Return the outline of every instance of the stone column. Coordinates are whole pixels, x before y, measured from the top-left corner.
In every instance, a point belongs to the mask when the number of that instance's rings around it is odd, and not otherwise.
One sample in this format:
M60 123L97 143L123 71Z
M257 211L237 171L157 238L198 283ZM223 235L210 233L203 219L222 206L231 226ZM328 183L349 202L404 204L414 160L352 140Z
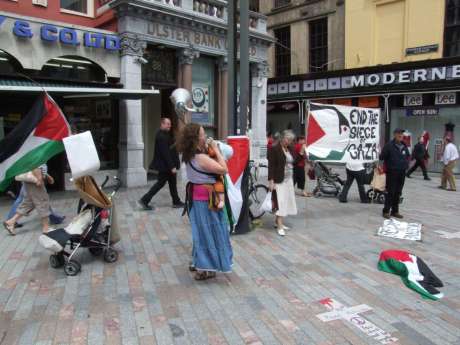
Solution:
M222 57L219 61L218 89L218 138L223 140L230 134L228 131L228 109L227 105L228 101L228 62L226 57Z
M269 68L267 62L263 61L252 65L252 80L251 84L252 92L252 118L251 125L252 123L251 134L251 159L252 159L261 163L266 163L266 147L267 143L266 134L267 110L267 81Z
M193 60L199 57L199 51L192 47L190 48L185 48L178 51L179 63L179 67L180 71L177 75L181 77L180 87L187 89L191 92L192 90L192 68ZM186 123L189 123L191 120L191 114L187 113L185 120Z
M143 162L143 155L144 145L142 133L142 100L120 100L119 120L119 174L123 184L127 187L142 186L147 184L147 177ZM121 82L125 88L134 89L142 89L141 63L137 60L142 56L147 43L139 39L136 35L124 34L121 39Z

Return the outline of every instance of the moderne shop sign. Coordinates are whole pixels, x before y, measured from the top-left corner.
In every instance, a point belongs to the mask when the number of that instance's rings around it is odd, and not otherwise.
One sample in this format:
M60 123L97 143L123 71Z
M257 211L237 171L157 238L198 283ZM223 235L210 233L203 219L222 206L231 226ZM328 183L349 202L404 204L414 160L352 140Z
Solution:
M33 26L29 21L23 20L14 20L11 26L12 33L17 37L23 39L31 39L35 36L39 36L42 41L53 43L60 43L66 45L77 46L82 45L89 48L100 48L112 51L117 51L121 49L119 36L94 32L87 32L73 28L61 27L50 24L42 24L37 27L36 25ZM6 27L6 16L0 16L0 31Z

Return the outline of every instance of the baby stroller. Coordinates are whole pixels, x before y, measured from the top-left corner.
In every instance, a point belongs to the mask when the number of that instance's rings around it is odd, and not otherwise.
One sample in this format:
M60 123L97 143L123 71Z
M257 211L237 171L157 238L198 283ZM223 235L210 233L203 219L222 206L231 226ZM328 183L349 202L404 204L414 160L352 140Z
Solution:
M382 167L376 166L378 165L374 164L369 167L366 170L365 184L370 184L371 188L367 191L367 195L368 199L372 202L376 202L380 204L384 204L386 196L386 175ZM404 197L401 197L399 202L402 203Z
M323 195L332 195L337 197L340 193L344 182L339 176L340 174L332 173L331 169L326 167L322 162L314 162L314 170L317 182L317 184L313 191L313 195L316 197L319 197Z
M53 252L49 259L50 266L54 268L59 268L64 266L64 272L69 276L75 276L81 271L81 264L74 257L78 249L82 247L87 248L92 255L97 256L103 255L104 261L112 263L118 260L118 252L111 246L120 240L119 234L112 226L112 222L114 209L112 201L121 184L119 179L114 177L116 185L111 194L107 196L101 189L105 186L109 179L108 175L100 188L91 176L85 176L75 180L75 184L80 196L77 215L66 228L53 230L40 236L39 241L45 248ZM67 246L70 251L65 251Z

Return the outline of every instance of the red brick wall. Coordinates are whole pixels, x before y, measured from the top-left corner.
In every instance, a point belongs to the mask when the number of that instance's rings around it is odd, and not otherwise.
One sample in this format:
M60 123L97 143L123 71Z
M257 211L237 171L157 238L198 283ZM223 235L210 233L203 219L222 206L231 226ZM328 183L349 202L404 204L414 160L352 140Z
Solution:
M0 0L0 10L26 16L41 18L43 19L57 21L78 25L109 30L116 32L117 30L117 20L112 10L108 10L99 16L92 18L60 12L60 0L48 0L48 6L44 7L32 4L32 0L20 0L16 1L6 0ZM95 0L95 14L100 3L105 3L98 0Z

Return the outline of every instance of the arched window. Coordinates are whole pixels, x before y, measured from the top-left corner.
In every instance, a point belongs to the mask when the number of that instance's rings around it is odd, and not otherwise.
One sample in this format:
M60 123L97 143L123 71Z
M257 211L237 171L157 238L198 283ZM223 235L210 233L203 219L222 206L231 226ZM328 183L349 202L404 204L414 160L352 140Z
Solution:
M61 57L53 58L43 65L40 76L56 79L62 79L75 81L92 82L107 82L107 76L103 68L91 61L82 57L70 56L63 56Z
M18 60L11 55L4 51L0 49L0 74L15 74L16 72L20 72L22 71L22 67Z

